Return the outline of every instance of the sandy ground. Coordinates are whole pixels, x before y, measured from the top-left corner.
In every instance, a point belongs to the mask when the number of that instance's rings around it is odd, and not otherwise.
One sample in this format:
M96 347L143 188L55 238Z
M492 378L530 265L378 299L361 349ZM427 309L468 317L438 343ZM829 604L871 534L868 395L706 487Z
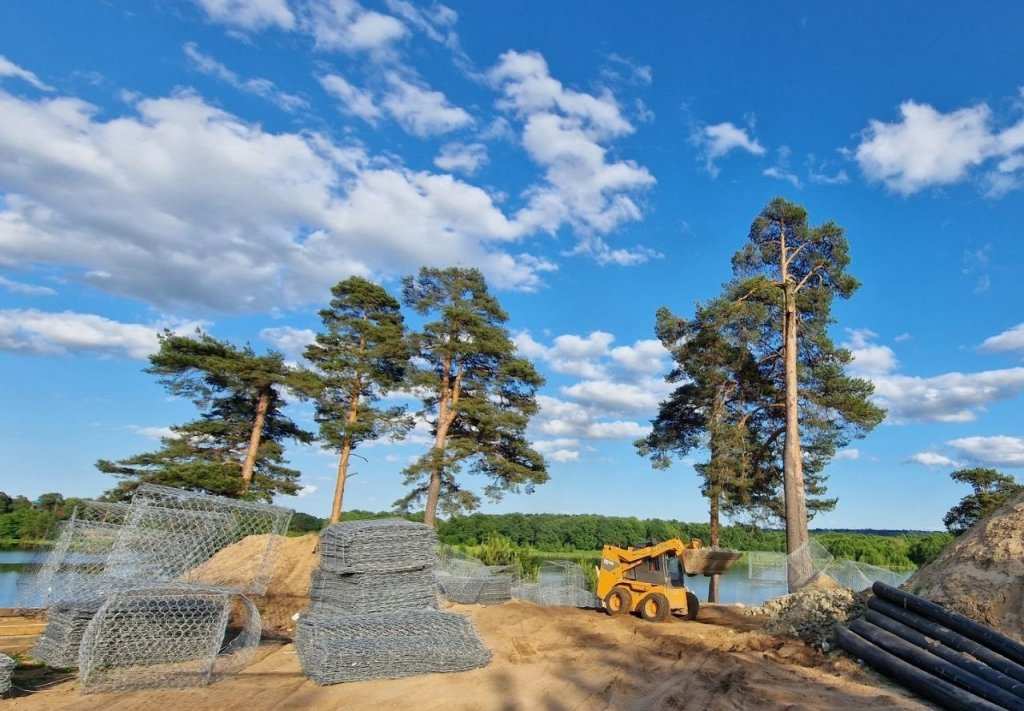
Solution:
M515 602L496 606L453 606L453 610L470 616L495 657L487 668L467 672L319 687L303 677L293 645L272 642L263 644L257 660L239 675L202 689L80 695L73 680L1 702L0 709L134 709L256 711L263 709L368 709L434 711L536 711L663 709L916 709L929 708L841 655L826 657L798 642L770 636L751 628L754 623L730 607L706 606L698 623L675 619L665 624L651 624L630 616L613 618L597 611L542 607Z

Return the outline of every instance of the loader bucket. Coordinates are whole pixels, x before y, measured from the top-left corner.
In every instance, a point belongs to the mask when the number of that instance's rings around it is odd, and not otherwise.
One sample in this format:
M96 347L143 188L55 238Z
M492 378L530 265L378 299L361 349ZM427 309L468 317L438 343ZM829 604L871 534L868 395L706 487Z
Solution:
M736 551L707 549L686 549L683 553L682 563L685 573L689 575L695 575L702 574L707 576L724 573L740 558L741 553Z

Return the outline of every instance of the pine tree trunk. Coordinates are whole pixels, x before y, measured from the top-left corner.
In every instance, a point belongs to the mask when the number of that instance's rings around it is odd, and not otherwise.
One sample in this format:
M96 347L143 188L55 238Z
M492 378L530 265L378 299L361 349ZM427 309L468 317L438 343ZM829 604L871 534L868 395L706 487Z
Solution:
M266 418L269 407L271 395L271 390L269 386L261 391L258 399L256 412L250 437L248 448L241 472L242 482L241 494L245 494L249 489L251 485Z
M447 415L444 415L444 420L438 424L434 447L434 461L428 488L424 519L424 523L432 527L436 527L436 513L440 494L444 452L445 448L448 429Z
M715 548L719 546L719 492L713 490L710 496L710 518L709 522L710 528L710 543L711 547ZM720 575L714 574L709 578L708 597L708 603L718 603L719 582Z
M787 552L787 575L789 592L794 592L808 582L812 573L808 540L808 532L798 414L797 331L796 293L794 284L787 280L784 285L785 295L785 312L783 328L784 352L785 392L784 486Z
M344 438L337 472L337 480L332 505L330 523L337 523L341 517L344 491L352 446L351 434L346 434ZM352 399L349 411L346 417L346 423L349 427L356 421L358 414L358 395L354 395Z

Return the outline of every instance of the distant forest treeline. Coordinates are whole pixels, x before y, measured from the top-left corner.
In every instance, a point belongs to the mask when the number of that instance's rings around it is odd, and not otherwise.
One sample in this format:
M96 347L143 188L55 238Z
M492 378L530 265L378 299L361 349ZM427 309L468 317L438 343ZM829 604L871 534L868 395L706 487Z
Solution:
M686 540L698 538L707 543L709 536L709 524L659 519L644 519L583 514L475 514L438 521L438 534L441 542L449 545L478 546L494 535L505 537L520 548L555 552L596 551L606 544L637 546L674 537ZM945 532L817 530L813 537L835 557L896 569L909 569L923 565L938 555L953 536ZM723 526L719 532L722 547L746 551L785 551L785 532L744 526ZM297 532L319 531L326 520L303 514L296 514L291 529ZM344 520L384 517L395 514L354 510L344 513Z

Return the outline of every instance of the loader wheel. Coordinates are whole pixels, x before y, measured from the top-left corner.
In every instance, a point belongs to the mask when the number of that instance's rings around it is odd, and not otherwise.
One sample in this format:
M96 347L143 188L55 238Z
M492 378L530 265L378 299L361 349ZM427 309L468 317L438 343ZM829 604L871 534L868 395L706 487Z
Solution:
M687 599L687 609L686 618L692 621L697 619L700 606L699 599L693 592L687 591L686 595Z
M666 597L659 593L652 593L645 597L639 604L638 609L641 617L645 620L655 622L660 622L665 620L670 614L670 606Z
M632 596L628 590L620 587L616 587L604 598L604 606L609 615L621 615L629 612L632 604Z

